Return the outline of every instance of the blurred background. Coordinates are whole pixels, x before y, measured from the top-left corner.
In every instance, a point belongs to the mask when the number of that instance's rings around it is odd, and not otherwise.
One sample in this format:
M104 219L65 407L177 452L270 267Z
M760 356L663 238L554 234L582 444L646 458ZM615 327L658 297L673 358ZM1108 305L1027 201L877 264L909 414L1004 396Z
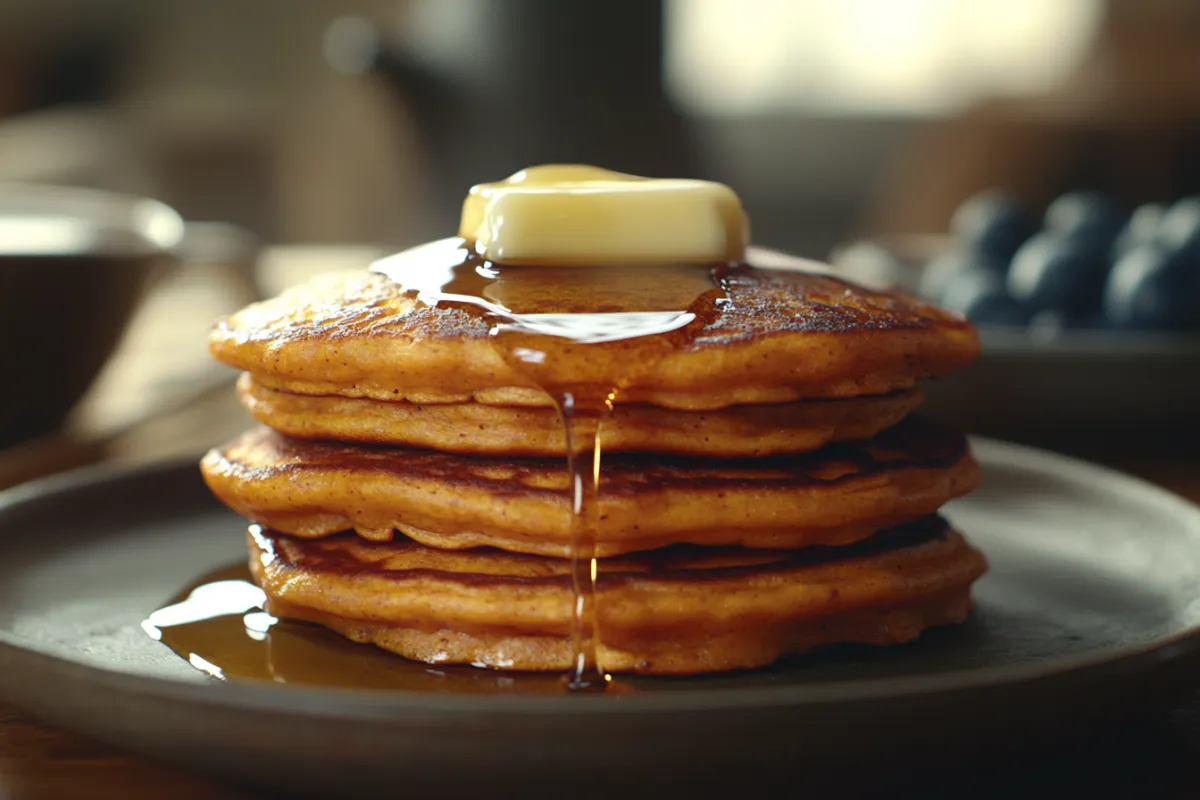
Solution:
M414 243L447 230L466 187L540 161L567 158L660 175L684 171L729 182L744 196L760 242L819 256L866 226L907 233L944 230L955 205L968 194L1001 179L1043 204L1056 189L1112 182L1133 201L1196 187L1200 173L1195 157L1173 187L1165 163L1141 176L1121 176L1113 163L1084 178L1085 160L1042 167L1043 176L987 174L987 163L932 171L924 161L948 119L979 128L962 149L1007 150L993 126L1046 127L1046 136L1091 133L1166 139L1163 116L1179 114L1177 135L1200 114L1196 54L1200 14L1189 0L842 0L616 0L565 4L548 0L334 0L299 4L285 0L8 0L0 6L0 177L97 185L156 196L191 218L218 218L247 226L270 241ZM1013 150L1029 151L1035 134L1013 130ZM1171 90L1171 83L1191 89L1191 109ZM911 186L909 170L921 168L923 185ZM895 200L895 182L908 186L904 202ZM1021 152L1025 159L1045 161L1049 154ZM1015 152L991 169L1011 168Z
M165 435L151 423L222 395L229 376L204 361L203 334L215 316L322 269L361 268L376 254L452 232L465 189L537 162L581 161L648 175L693 175L727 182L743 196L757 243L834 261L861 279L894 283L965 311L986 327L987 353L973 377L932 391L932 412L975 430L1084 451L1101 439L1173 445L1200 431L1194 409L1200 406L1200 128L1200 3L1184 0L555 0L5 0L0 5L0 182L60 184L152 197L177 210L183 220L223 224L192 229L172 266L147 271L148 298L119 321L113 357L71 384L91 391L66 421L9 422L8 480L127 448L145 459L184 451L221 436L220 425L188 425L189 435ZM0 242L0 294L16 295L15 264L29 259ZM56 370L72 370L69 340L53 358ZM59 277L46 291L70 292Z

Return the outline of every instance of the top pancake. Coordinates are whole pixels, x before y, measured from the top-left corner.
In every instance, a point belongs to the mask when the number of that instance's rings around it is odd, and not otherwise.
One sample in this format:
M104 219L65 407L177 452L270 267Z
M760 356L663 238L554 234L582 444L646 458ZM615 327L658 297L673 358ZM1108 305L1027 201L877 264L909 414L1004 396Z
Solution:
M917 378L940 375L968 364L978 352L978 340L970 322L899 293L871 291L819 272L739 266L722 283L727 303L709 297L694 322L673 337L664 354L662 337L643 337L583 346L546 336L557 382L563 385L625 386L617 400L679 409L706 410L748 403L783 403L805 398L877 395L911 387ZM210 336L210 351L219 361L250 372L262 386L294 393L424 403L478 402L495 405L545 405L546 397L504 359L489 333L490 323L479 309L456 304L427 305L384 274L367 272L324 276L267 301L251 305L217 324Z

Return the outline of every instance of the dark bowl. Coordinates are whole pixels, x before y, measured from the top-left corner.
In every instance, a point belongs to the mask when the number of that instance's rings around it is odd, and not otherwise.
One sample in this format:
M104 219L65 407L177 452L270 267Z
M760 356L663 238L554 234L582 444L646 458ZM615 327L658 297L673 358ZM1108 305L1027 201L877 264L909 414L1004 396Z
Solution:
M6 377L0 396L0 449L49 432L60 426L70 410L85 393L117 345L143 291L159 267L171 261L183 235L184 223L175 211L156 201L84 189L39 185L0 183L0 360Z
M1098 458L1135 453L1181 453L1200 446L1200 429L1196 411L1200 406L1200 334L1106 330L998 327L979 325L983 351L974 366L926 385L926 414L970 432ZM911 237L852 243L836 250L830 261L850 278L872 285L892 285L919 295L926 266L952 251L955 243L945 236Z

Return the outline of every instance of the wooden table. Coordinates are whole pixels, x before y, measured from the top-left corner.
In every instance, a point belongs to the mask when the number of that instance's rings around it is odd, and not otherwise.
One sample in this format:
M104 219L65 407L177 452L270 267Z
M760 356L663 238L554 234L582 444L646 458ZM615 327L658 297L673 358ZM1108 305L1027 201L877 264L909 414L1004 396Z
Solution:
M71 432L26 447L21 453L0 454L0 485L45 472L99 460L128 464L198 452L206 445L228 437L245 425L245 418L231 396L230 374L205 369L202 341L209 319L235 300L212 295L205 304L191 276L183 275L175 285L156 294L135 324L129 340L98 386L98 394L85 403L90 417L73 420ZM934 770L894 777L901 787L920 786L921 795L1027 794L1030 789L1071 795L1112 796L1200 797L1200 694L1178 707L1096 732L1086 740L1038 748L1019 757L990 758L957 767L938 764ZM12 709L0 705L0 798L248 798L265 795L145 761L94 741L31 721ZM1200 502L1200 456L1185 460L1159 457L1105 456L1100 459ZM159 413L151 415L143 398L157 396ZM180 372L179 363L190 359L194 370ZM138 385L137 392L117 392L117 388ZM142 398L140 406L130 407L130 396Z

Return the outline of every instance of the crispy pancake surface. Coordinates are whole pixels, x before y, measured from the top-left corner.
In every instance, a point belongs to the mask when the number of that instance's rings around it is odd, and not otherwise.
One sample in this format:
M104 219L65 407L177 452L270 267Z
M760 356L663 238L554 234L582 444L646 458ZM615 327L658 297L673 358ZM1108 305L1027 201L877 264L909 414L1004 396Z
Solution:
M291 437L408 446L468 454L531 456L552 456L565 454L563 427L554 408L548 403L543 406L496 406L479 403L430 404L294 394L266 387L244 372L237 387L242 403L258 421ZM653 452L739 458L812 451L830 442L864 440L899 422L922 402L918 390L904 390L881 396L735 407L704 412L670 410L647 405L617 405L601 429L603 452ZM591 435L590 429L575 438L581 448ZM585 428L592 420L579 420L576 425Z
M910 419L864 443L832 445L815 453L748 460L715 461L659 456L615 456L604 460L596 537L597 555L602 557L682 543L783 549L819 544L843 544L865 538L876 530L935 512L944 502L971 490L978 483L978 467L970 456L963 436L917 419ZM491 459L395 448L295 440L263 427L205 455L201 468L210 488L225 504L252 521L298 537L319 538L352 528L368 540L387 541L397 530L428 546L457 549L489 545L511 551L565 557L570 555L571 516L568 477L559 459Z
M927 517L844 548L815 547L796 552L679 547L601 561L597 587L601 661L607 670L653 674L687 674L763 666L786 654L837 643L887 644L911 641L927 627L962 621L970 609L969 587L985 570L985 560L938 517ZM370 543L349 533L312 542L252 527L249 538L251 571L266 593L272 614L319 622L359 642L369 642L413 659L434 663L463 663L513 670L566 670L570 660L569 631L572 601L568 565L565 561L493 550L443 551L401 537L389 543Z
M727 302L715 303L713 297L663 356L656 336L583 346L547 342L561 385L624 386L618 402L707 411L743 403L787 403L803 398L879 395L910 387L917 378L942 374L970 363L980 346L968 321L901 294L867 290L821 273L740 266L722 283ZM502 357L489 333L489 323L478 310L451 304L428 306L386 276L367 272L326 276L239 311L218 324L210 335L210 351L219 361L252 373L260 385L292 393L422 403L464 403L470 401L501 405L542 405L546 399Z

